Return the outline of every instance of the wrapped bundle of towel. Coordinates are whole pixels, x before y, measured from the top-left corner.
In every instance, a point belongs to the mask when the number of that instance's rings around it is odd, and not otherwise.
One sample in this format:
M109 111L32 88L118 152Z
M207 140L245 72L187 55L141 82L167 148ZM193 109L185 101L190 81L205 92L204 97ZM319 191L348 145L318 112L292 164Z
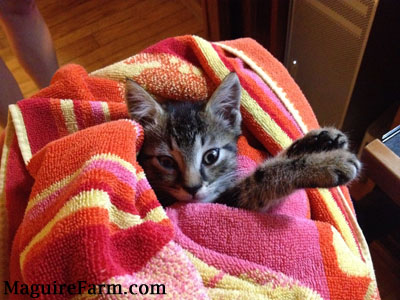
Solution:
M161 207L136 158L144 137L140 125L129 120L124 102L124 82L127 77L135 80L159 99L194 100L206 99L229 72L236 71L242 86L241 108L244 132L238 143L238 176L244 176L270 155L275 155L310 130L319 127L314 114L300 90L282 65L257 43L250 39L211 43L195 36L183 36L165 40L125 60L88 75L83 68L73 65L63 67L55 75L50 86L33 97L10 107L9 120L3 142L0 173L0 279L11 284L17 281L21 284L77 284L80 280L92 284L120 284L125 292L134 284L165 284L165 293L156 295L96 295L88 288L82 288L81 295L64 292L57 295L41 295L45 299L90 299L94 298L125 299L155 298L170 299L379 299L369 251L356 219L347 187L301 190L289 196L282 205L265 214L236 209L217 204L198 204L176 205L166 209ZM10 295L11 299L20 299L24 295Z

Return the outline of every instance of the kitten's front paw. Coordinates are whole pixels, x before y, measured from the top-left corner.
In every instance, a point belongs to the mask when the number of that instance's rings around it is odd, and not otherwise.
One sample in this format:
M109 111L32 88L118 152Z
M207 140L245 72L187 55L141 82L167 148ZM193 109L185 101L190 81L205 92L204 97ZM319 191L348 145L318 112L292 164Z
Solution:
M288 157L292 157L308 153L327 151L338 149L348 149L348 139L346 135L339 130L331 127L328 127L310 131L302 138L296 141L287 149L286 154Z
M310 171L312 172L311 178L313 182L311 187L331 187L346 184L355 179L359 173L361 168L361 163L354 154L346 150L338 149L340 150L334 150L327 152L318 153L314 155L310 155L307 160L312 167Z
M336 165L334 169L335 176L334 177L334 185L342 185L347 183L355 179L360 171L361 167L361 163L354 154L346 151L340 151L341 153L336 160Z

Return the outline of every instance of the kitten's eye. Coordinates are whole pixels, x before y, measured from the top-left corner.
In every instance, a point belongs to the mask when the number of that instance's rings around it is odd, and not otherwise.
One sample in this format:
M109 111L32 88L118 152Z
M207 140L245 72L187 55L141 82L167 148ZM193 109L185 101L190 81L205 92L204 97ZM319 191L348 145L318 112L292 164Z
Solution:
M161 166L167 169L174 169L175 167L175 162L171 157L167 156L158 156L157 158Z
M203 157L202 163L206 165L211 165L217 161L219 156L219 149L217 148L213 148L215 149L211 149L206 152Z

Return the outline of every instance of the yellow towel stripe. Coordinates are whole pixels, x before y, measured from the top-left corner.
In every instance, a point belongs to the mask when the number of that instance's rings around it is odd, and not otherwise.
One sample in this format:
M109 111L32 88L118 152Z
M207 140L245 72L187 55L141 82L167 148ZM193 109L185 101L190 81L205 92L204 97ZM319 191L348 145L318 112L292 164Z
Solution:
M123 211L119 209L110 202L108 209L109 210L110 218L111 222L115 224L121 229L125 229L138 225L142 223L142 220L140 216L136 215Z
M52 219L42 229L30 242L23 251L20 256L20 267L22 271L26 256L33 246L45 238L53 228L57 222L70 215L80 210L85 208L96 207L100 207L104 208L108 210L111 208L111 203L108 195L105 191L91 189L93 190L88 191L84 191L69 200Z
M27 133L22 114L19 108L16 104L14 104L9 106L9 112L10 112L17 137L19 146L25 165L27 165L32 156L32 152L30 146Z
M241 104L246 110L250 112L257 123L263 130L265 132L271 135L272 138L284 149L288 147L292 144L292 140L281 128L258 104L247 92L247 91L242 88L242 97Z
M377 296L378 292L377 283L375 277L375 275L373 278L374 280L370 282L367 292L364 298L364 300L369 300L380 299ZM372 273L374 273L373 271Z
M358 223L355 215L352 210L343 193L340 187L336 187L337 190L341 197L342 202L346 212L349 220L354 228L357 239L363 256L370 271L370 276L376 281L374 269L373 264L368 245L363 234L361 229Z
M69 133L73 133L78 131L79 130L74 110L74 106L73 101L69 99L65 99L60 101L61 110L63 115L65 124Z
M35 235L28 245L23 251L20 256L20 264L21 270L23 270L23 266L27 255L32 248L49 234L59 221L81 210L88 208L103 208L107 210L109 215L109 220L120 228L125 229L138 225L146 221L151 220L156 222L163 219L168 218L164 212L165 217L161 217L162 213L160 211L161 207L158 207L148 212L144 219L142 220L139 215L134 215L120 210L115 206L111 202L108 194L101 190L93 189L89 191L84 191L73 197L67 202L65 204L55 216L42 229L39 233Z
M84 165L72 174L67 176L61 180L56 182L44 190L39 193L33 198L29 201L26 208L25 213L26 214L36 205L41 201L57 191L61 189L67 185L77 177L82 171L85 168L92 163L99 160L104 160L114 162L119 164L130 172L134 176L136 176L137 182L145 178L144 172L137 172L134 166L117 155L109 153L107 154L99 154L95 155L85 162Z
M333 227L331 227L332 233L332 243L336 256L339 268L345 273L350 276L354 276L365 277L369 276L370 272L367 265L362 261L360 257L350 251L350 250L342 238L339 232Z
M202 52L207 60L209 65L210 65L217 76L219 78L222 80L224 78L230 73L229 69L227 68L219 57L217 53L214 48L213 48L211 43L197 36L193 36L193 37L199 48Z
M101 105L102 109L105 119L106 123L107 122L111 121L111 117L108 104L107 102L101 102Z
M142 62L137 62L130 64L126 64L125 60L118 62L104 68L94 71L89 75L99 77L120 81L125 81L126 77L131 78L139 76L143 71L150 69L162 67L162 63L158 61Z
M245 300L266 299L305 299L322 300L322 298L317 292L305 287L295 284L296 283L281 285L276 285L269 283L261 285L253 281L250 277L244 278L240 278L230 275L227 273L222 276L222 278L211 287L209 286L212 281L221 271L201 260L185 249L186 254L199 272L205 285L208 289L209 296L213 299L241 299Z
M149 211L143 219L143 221L152 221L157 223L162 221L163 220L168 219L168 218L165 211L162 206L159 206Z
M348 246L353 253L360 256L356 242L351 230L348 225L346 220L343 214L334 199L330 191L326 189L319 188L318 191L322 196L327 207L327 211L331 212L333 218L335 222L339 227L341 233Z
M226 51L231 53L242 59L247 64L251 67L253 71L255 71L274 92L294 118L298 125L302 130L305 135L309 131L307 126L304 122L298 110L294 107L292 103L288 98L286 92L280 87L279 87L277 82L275 81L261 68L242 51L229 46L222 43L214 43Z
M275 142L283 148L288 147L292 142L288 135L284 132L268 114L264 111L261 108L253 98L242 87L242 96L241 105L254 116L254 118L258 125L266 132L271 135ZM215 73L221 80L227 76L230 72L223 63L214 49L210 43L199 37L193 36L198 46L203 53L209 64L213 69Z
M6 180L6 175L7 165L9 154L9 150L13 142L14 135L15 133L15 129L11 121L11 116L8 112L8 124L5 130L6 130L1 159L0 172L0 281L8 280L9 256L8 250L10 246L8 242L9 242L9 229L8 224L9 224L7 211L6 204L6 194L5 190Z

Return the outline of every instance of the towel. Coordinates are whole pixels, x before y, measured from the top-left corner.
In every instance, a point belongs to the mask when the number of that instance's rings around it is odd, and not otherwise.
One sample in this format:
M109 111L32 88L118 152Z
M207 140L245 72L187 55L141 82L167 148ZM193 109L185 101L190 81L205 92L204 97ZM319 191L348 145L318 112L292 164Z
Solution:
M128 119L127 109L124 103L124 82L127 77L134 79L158 99L193 100L206 100L226 75L233 71L238 74L242 88L241 111L243 119L243 133L238 142L238 176L245 176L262 161L277 154L310 130L318 127L318 123L304 95L283 66L267 50L249 38L211 43L197 36L180 36L162 41L125 60L89 74L80 66L68 65L58 70L49 86L32 97L9 107L9 117L2 148L0 174L0 280L31 287L35 284L54 285L53 295L40 291L42 299L350 299L380 299L368 246L357 222L350 196L346 187L300 190L287 197L282 204L265 214L233 208L218 204L177 204L165 209L161 206L136 158L144 137L140 125ZM117 295L97 294L94 286L118 284L123 292ZM165 286L164 293L149 294L148 289L161 284ZM74 294L55 288L62 284L75 286ZM9 293L11 299L29 299L29 295Z

